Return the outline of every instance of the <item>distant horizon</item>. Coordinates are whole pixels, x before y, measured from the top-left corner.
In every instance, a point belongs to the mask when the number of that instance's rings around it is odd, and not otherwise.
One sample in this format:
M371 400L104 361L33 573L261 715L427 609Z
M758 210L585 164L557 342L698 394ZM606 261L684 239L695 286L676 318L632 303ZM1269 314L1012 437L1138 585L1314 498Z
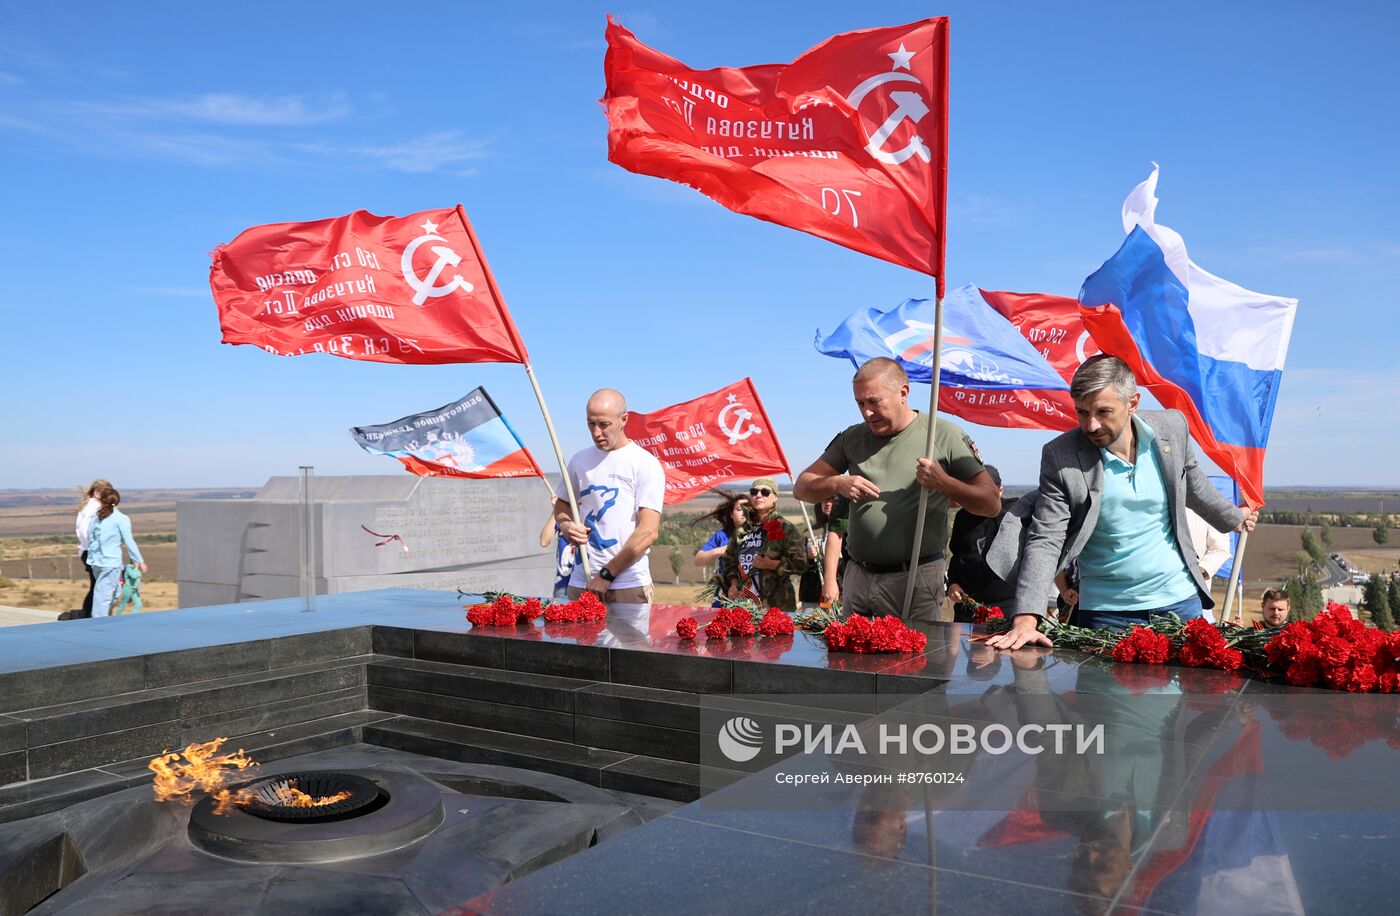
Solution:
M1265 486L1265 493L1295 491L1378 493L1388 493L1400 496L1400 484L1360 484L1328 486L1301 484L1279 484ZM266 480L256 484L210 484L183 486L136 485L124 486L116 484L118 490L132 492L154 490L183 491L216 490L257 490L266 485ZM41 493L72 492L84 484L73 484L64 486L18 487L0 487L0 494L13 493ZM336 474L314 475L325 477L399 477L412 475L388 472L381 474ZM1003 486L1008 489L1034 489L1039 483L1004 482ZM714 489L722 490L748 483L752 478L734 479L732 484L718 484ZM778 486L781 491L791 491L791 481L778 480ZM296 473L270 475L274 477L297 477ZM547 477L559 477L559 471L546 472Z

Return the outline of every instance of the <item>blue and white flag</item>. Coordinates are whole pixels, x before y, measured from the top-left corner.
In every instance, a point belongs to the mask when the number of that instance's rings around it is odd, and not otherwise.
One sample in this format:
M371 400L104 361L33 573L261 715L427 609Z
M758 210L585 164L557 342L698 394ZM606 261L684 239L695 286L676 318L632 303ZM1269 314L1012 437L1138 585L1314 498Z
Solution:
M969 284L950 292L944 300L944 331L941 364L941 386L990 390L1033 389L1068 390L1065 380L1005 317L988 304L977 287ZM873 357L895 358L914 382L931 383L935 328L935 304L929 299L909 299L889 311L868 307L855 312L828 334L817 331L815 345L819 353L849 360L858 367Z

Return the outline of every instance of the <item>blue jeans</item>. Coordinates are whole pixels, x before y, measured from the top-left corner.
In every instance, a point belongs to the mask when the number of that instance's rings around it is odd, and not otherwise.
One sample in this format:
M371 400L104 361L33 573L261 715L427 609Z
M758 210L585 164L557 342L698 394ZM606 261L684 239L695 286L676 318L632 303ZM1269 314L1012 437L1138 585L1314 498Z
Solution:
M1159 608L1136 611L1101 611L1081 609L1077 612L1076 625L1091 629L1128 629L1134 626L1147 626L1151 615L1173 613L1183 620L1188 620L1205 615L1199 595L1193 595L1191 598Z
M118 589L123 567L119 566L112 567L93 567L96 577L93 593L92 616L97 617L109 616Z

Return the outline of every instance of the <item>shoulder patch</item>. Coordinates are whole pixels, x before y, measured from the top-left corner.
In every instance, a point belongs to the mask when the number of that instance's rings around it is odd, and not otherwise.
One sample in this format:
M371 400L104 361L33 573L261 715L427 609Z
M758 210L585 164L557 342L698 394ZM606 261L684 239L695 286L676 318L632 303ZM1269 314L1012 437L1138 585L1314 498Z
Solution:
M979 461L983 461L982 457L974 441L965 433L963 433L962 437L965 444L972 453Z

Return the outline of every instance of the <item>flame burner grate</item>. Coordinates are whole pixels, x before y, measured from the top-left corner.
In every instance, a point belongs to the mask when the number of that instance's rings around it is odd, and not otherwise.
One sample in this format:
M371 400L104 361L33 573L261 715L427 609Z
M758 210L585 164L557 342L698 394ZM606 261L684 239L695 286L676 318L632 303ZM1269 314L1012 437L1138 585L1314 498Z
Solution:
M277 775L252 781L241 789L236 804L239 809L249 814L266 820L296 823L331 822L365 815L383 806L388 800L388 795L370 779L350 773L325 771L310 771ZM294 798L309 796L311 800L329 799L346 794L344 798L323 804L293 804Z

